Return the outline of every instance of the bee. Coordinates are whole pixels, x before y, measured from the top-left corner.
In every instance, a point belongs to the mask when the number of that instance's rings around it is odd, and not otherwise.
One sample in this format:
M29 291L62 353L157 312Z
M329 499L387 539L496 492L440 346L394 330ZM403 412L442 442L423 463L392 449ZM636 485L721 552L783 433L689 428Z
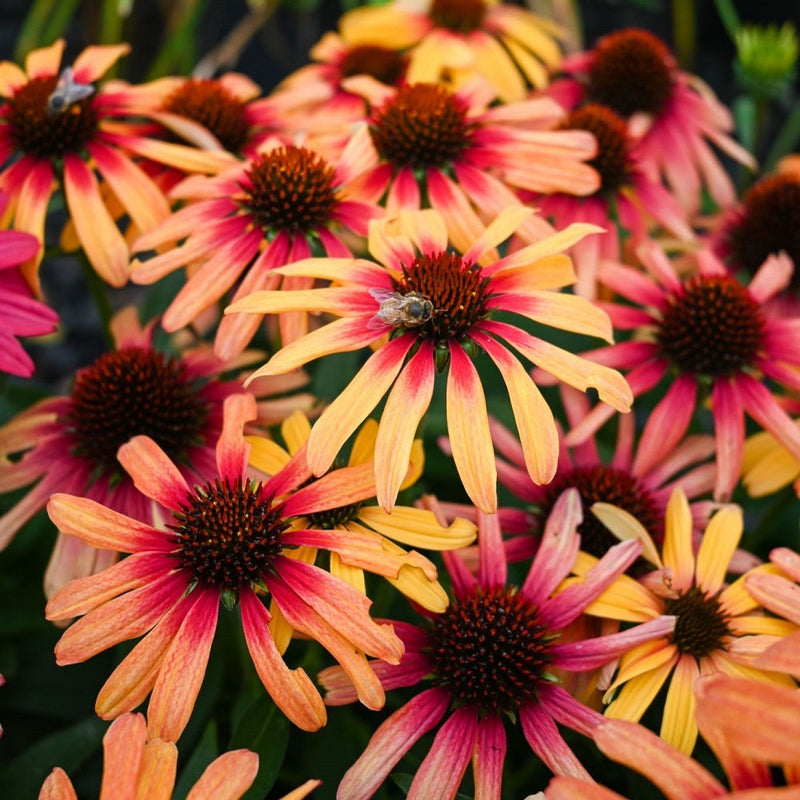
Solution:
M72 67L67 65L62 71L59 76L54 90L47 99L47 112L52 115L62 113L75 103L92 95L96 88L91 85L74 82Z
M371 329L380 329L388 326L393 328L402 327L408 328L417 327L430 320L434 313L434 307L430 300L425 296L415 292L404 294L383 289L373 288L368 292L380 305L378 312L368 320L367 327Z

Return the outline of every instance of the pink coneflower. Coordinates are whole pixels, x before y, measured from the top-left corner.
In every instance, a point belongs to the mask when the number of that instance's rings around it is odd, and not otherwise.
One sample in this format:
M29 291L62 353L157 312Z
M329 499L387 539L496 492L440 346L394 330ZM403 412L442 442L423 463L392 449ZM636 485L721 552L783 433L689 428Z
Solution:
M134 435L147 434L165 450L188 479L208 472L214 466L214 448L222 426L222 405L225 397L243 392L237 370L259 356L248 353L236 362L223 362L214 356L209 345L199 345L173 357L153 346L155 321L142 328L135 309L129 306L114 317L111 326L115 349L99 357L93 364L78 371L69 395L44 399L16 416L0 430L0 491L6 492L30 486L26 494L0 518L0 548L5 547L18 530L57 492L83 495L137 519L153 521L154 505L136 489L116 458L119 447ZM93 573L117 559L115 551L90 548L74 538L58 536L45 581L48 595L70 578ZM301 374L251 387L260 399L259 420L271 425L298 408L311 410L315 399L309 394L271 400L266 398L296 389L307 379ZM223 371L233 370L231 378L222 378Z
M293 310L324 311L342 317L285 346L252 376L283 374L321 356L382 344L314 425L308 444L309 462L315 475L325 472L351 434L388 392L376 442L375 463L378 503L390 511L405 473L416 428L430 405L437 372L447 372L447 422L456 468L470 500L489 514L497 510L496 475L484 393L473 359L483 350L497 366L506 385L530 475L535 482L547 483L555 472L559 441L552 412L533 380L509 347L561 380L580 389L596 386L601 400L624 412L628 410L629 388L617 372L583 360L512 323L492 320L493 312L507 311L550 327L611 339L611 330L603 313L585 299L557 291L575 281L571 262L559 252L595 228L577 225L500 259L495 248L515 232L531 211L518 206L507 209L464 252L451 247L443 218L434 210L401 213L399 217L370 224L369 250L380 263L359 259L310 259L276 270L284 275L336 281L336 288L258 292L233 304L226 312L282 313Z
M380 725L362 755L344 776L336 795L343 800L370 798L393 768L422 736L442 724L409 789L410 800L454 798L471 759L477 797L500 797L506 746L506 720L518 720L529 746L554 773L589 777L558 731L556 722L588 736L603 717L575 700L554 678L552 669L579 672L595 668L637 644L673 629L674 617L663 617L619 634L571 643L559 643L558 632L573 619L638 556L640 544L632 541L619 545L605 556L583 584L552 594L570 570L581 539L575 529L581 518L580 502L574 489L560 499L545 532L540 551L521 587L509 584L497 516L479 515L480 564L477 577L467 571L455 553L444 556L453 584L454 598L446 612L428 615L421 626L397 622L397 631L407 646L399 665L373 664L385 688L417 687L417 695ZM354 690L341 670L333 666L319 675L329 706L354 701Z
M747 190L739 203L724 214L717 229L711 235L709 245L733 273L741 272L751 277L769 256L784 253L791 259L794 269L789 287L774 299L782 313L796 317L800 308L800 172L787 171L764 177Z
M363 129L334 165L309 148L271 142L254 157L214 177L193 176L174 189L171 196L190 202L158 227L138 239L134 246L138 252L158 248L161 252L149 260L132 262L132 279L138 283L152 283L181 267L192 266L191 276L166 309L162 323L166 331L175 331L191 323L236 285L233 300L262 289L305 289L313 286L313 280L302 278L283 278L274 268L309 257L318 246L333 259L353 256L341 235L344 230L366 235L368 221L382 213L377 204L363 201L352 181L365 169L362 152ZM263 317L239 314L222 319L215 340L215 350L221 358L230 358L242 352L257 331ZM296 339L308 330L307 314L288 314L281 317L281 330L284 342ZM181 244L163 252L163 245Z
M704 435L687 436L677 443L666 456L652 464L638 444L635 434L635 417L631 414L619 417L616 442L610 455L601 455L601 444L593 437L570 449L562 440L556 473L548 484L538 485L532 482L525 469L520 443L514 434L495 420L492 424L492 437L499 456L497 463L499 482L525 503L530 515L531 527L524 533L506 539L506 549L509 560L532 558L538 548L539 535L561 493L571 486L578 490L583 508L583 521L578 528L581 538L581 550L600 559L620 539L590 510L595 503L610 504L634 517L646 531L650 539L659 547L663 542L665 517L668 500L674 488L680 486L688 498L701 498L713 488L715 474L714 464L707 461L715 450L713 437ZM561 397L569 425L575 425L590 411L586 396L568 387L561 387ZM692 505L692 515L696 529L703 528L712 510L712 503L699 501Z
M398 664L404 647L389 625L373 622L368 612L371 602L363 593L297 556L296 547L335 550L347 561L353 553L365 559L364 547L320 530L308 530L293 522L348 502L359 502L374 491L370 469L344 469L331 479L311 480L303 450L275 475L263 482L252 478L247 468L250 446L243 437L243 424L256 418L256 403L252 395L235 395L225 399L223 429L216 446L216 472L191 488L169 456L148 436L136 436L119 449L118 460L138 490L167 510L166 525L154 527L86 498L56 493L48 503L48 513L60 530L95 546L132 554L100 573L67 584L47 603L46 616L53 621L82 616L66 630L54 649L59 665L82 662L120 642L143 637L110 676L97 697L96 712L109 720L138 706L149 694L148 725L150 736L175 741L186 726L202 684L222 604L228 610L239 608L245 641L258 674L268 693L289 719L304 730L316 730L327 721L320 694L302 669L289 670L273 637L264 597L271 597L291 627L324 645L357 685L359 698L371 709L383 706L384 690L366 662L365 653ZM378 570L383 556L379 548L373 557Z
M49 201L58 187L62 190L78 242L98 274L108 283L119 288L128 280L129 249L114 219L120 207L141 231L148 230L169 215L169 206L160 189L128 155L119 138L126 125L117 112L113 98L106 98L102 87L95 90L93 84L130 48L126 45L88 47L76 58L66 79L61 62L65 41L59 40L52 45L27 54L25 72L10 61L0 62L0 188L9 194L14 227L32 234L42 242ZM23 273L37 295L39 290L38 269L42 251L23 267ZM82 90L81 98L72 100L63 87Z
M652 179L644 170L623 118L606 106L595 103L572 110L559 127L568 130L586 130L593 134L598 144L598 153L589 163L600 175L601 185L593 194L581 197L561 192L530 196L530 203L559 230L576 221L589 222L605 229L605 233L584 240L573 247L572 252L578 278L575 289L578 294L594 299L597 293L597 268L601 259L621 260L621 244L623 235L635 246L645 238L655 223L681 240L690 242L694 237L683 209L661 183Z
M590 357L610 367L629 367L627 376L635 397L643 395L668 377L669 387L648 418L640 443L640 451L646 453L639 466L645 470L658 463L685 434L699 404L710 397L717 446L715 499L728 499L740 475L744 437L744 412L772 434L795 456L800 456L800 429L786 413L771 390L772 384L794 391L800 390L800 341L797 320L774 318L762 305L789 284L793 267L786 256L768 258L747 286L737 281L709 251L692 255L682 276L677 266L654 242L645 242L636 250L645 272L619 263L605 262L600 269L600 282L634 305L604 304L617 330L636 330L635 339L592 352ZM582 442L610 416L600 405L574 426L566 438L568 445Z
M560 51L555 39L561 32L559 26L550 20L513 5L491 0L397 0L380 6L366 6L351 10L340 19L339 30L346 43L358 45L377 45L408 51L408 79L412 82L433 82L448 81L456 84L477 74L491 82L502 102L513 102L523 99L529 84L537 89L547 85L549 73L559 65Z
M698 210L703 186L721 208L731 207L737 198L731 179L712 151L710 143L750 169L756 169L755 158L728 135L733 128L732 116L706 84L697 77L679 70L673 55L662 41L647 31L631 28L609 34L598 41L593 50L563 59L561 69L572 77L555 82L549 91L552 95L560 98L567 108L575 108L582 100L603 104L627 119L643 166L655 181L665 178L678 201L691 215Z
M19 271L19 265L33 258L42 246L35 237L27 233L0 229L0 372L29 378L34 372L34 364L17 337L38 336L54 332L58 321L58 315L46 305L34 299L31 289ZM7 203L7 196L0 191L0 217Z
M389 212L433 207L444 217L455 244L465 250L480 233L482 224L512 205L522 204L514 189L541 192L563 192L582 195L597 191L600 176L585 161L596 154L596 141L591 133L581 130L556 130L566 115L558 105L548 98L531 99L504 106L492 105L496 94L490 85L475 79L454 92L434 83L414 83L392 88L364 76L346 80L346 88L363 93L370 103L369 137L362 142L365 169L365 190L373 192L376 200L386 193L384 204ZM553 232L539 215L530 217L520 231L527 241L536 241Z

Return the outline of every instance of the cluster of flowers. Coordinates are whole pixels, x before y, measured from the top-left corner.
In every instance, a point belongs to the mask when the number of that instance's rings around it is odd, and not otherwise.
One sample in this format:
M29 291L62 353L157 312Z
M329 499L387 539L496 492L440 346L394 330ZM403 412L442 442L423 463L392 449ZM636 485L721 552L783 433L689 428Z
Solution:
M85 661L121 642L137 640L98 693L95 712L108 721L104 786L127 787L118 797L170 796L179 741L199 697L220 614L236 613L256 673L283 715L306 732L327 724L326 707L356 702L381 710L387 690L414 687L413 698L384 720L337 788L341 800L369 799L425 733L437 730L408 791L411 798L455 798L471 762L475 797L500 799L508 734L518 724L528 745L555 775L546 798L619 798L594 783L557 726L592 737L604 754L645 773L671 797L713 797L728 790L690 758L699 731L719 758L733 793L778 782L799 786L795 679L800 673L800 558L787 546L771 551L768 564L739 548L745 517L730 498L742 482L753 496L780 490L800 475L800 321L795 274L800 174L791 161L740 197L714 148L755 171L755 159L731 138L732 118L703 82L681 70L665 44L642 29L615 31L585 52L562 58L555 23L493 0L436 1L354 9L312 49L313 60L266 96L241 73L210 79L167 77L140 86L102 78L127 46L90 46L66 66L63 40L29 54L24 67L0 62L0 299L0 369L30 377L35 366L16 338L47 334L58 325L38 280L53 199L64 197L59 251L81 251L100 284L151 284L179 270L186 276L159 319L144 321L128 306L108 320L114 348L75 374L69 394L40 400L0 427L0 492L18 492L0 520L2 548L45 506L58 535L44 579L48 619L66 627L54 654L60 666ZM447 432L433 444L451 458L468 503L413 490L426 473L420 432L440 402ZM189 797L240 797L257 773L255 755L237 750L213 763ZM307 363L353 350L364 354L339 395L319 400L308 389ZM409 598L419 624L370 615L373 574ZM321 644L335 662L314 680L283 657L295 636ZM490 362L497 368L512 411L487 406ZM55 769L40 796L75 797L65 773ZM660 738L636 724L659 696ZM759 720L746 742L734 734L744 715ZM497 482L517 501L499 505ZM303 797L318 784L311 780L290 796ZM146 717L131 712L149 698Z

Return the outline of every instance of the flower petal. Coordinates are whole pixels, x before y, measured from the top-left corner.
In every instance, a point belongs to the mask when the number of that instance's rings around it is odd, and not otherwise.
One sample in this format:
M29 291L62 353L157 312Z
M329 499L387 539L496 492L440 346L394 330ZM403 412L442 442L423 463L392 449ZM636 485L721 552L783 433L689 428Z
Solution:
M239 800L251 786L257 775L259 766L259 755L244 748L224 753L209 764L187 795L185 800Z
M186 501L191 492L185 479L176 466L155 441L145 435L136 435L120 448L117 456L120 463L130 476L139 491L169 509L178 510Z

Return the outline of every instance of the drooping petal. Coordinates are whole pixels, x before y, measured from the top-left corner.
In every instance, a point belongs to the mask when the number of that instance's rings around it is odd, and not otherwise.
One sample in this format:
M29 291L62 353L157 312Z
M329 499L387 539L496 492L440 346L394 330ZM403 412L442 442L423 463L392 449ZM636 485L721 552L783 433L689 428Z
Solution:
M506 736L503 722L496 714L490 714L479 722L472 759L475 788L475 800L494 800L501 796L503 769L507 748Z
M381 724L372 736L364 752L345 774L339 786L337 797L341 800L368 800L399 761L421 737L436 726L446 712L450 701L450 694L442 688L431 688L418 694Z
M716 779L697 762L673 748L652 732L635 723L621 720L608 720L600 724L594 735L595 742L602 752L610 758L647 776L671 800L701 800L726 795L727 791Z
M323 726L327 718L324 705L317 689L302 669L290 670L279 653L269 631L269 615L263 604L252 592L244 591L240 596L244 636L256 670L265 687L278 706L294 724L304 730L313 731Z
M404 359L416 339L413 335L405 335L391 341L371 356L348 385L323 412L312 429L308 444L308 456L309 466L314 474L320 475L328 470L341 447L367 415L371 412L394 381L403 366Z
M72 153L65 153L64 158L64 191L71 218L87 257L101 277L114 287L124 286L128 279L128 249L123 237L102 200L98 183L93 173L79 157Z
M448 375L446 393L446 407L448 431L455 464L466 493L479 508L487 513L495 513L497 506L496 483L497 479L494 452L488 422L485 397L477 371L469 358L457 343L450 348L450 367Z
M219 591L198 590L196 601L187 612L181 625L164 656L160 670L155 682L148 707L148 728L151 736L171 741L177 741L189 720L205 674L211 647L216 630L219 607Z
M475 708L467 706L454 711L437 732L430 749L416 773L407 796L409 800L428 800L435 797L444 800L454 800L476 745L477 730L479 726L477 713Z
M225 752L209 764L187 795L185 800L239 800L251 786L258 772L259 758L256 753L243 749Z
M126 714L113 722L103 737L104 765L100 794L100 800L111 800L115 797L136 797L141 769L145 753L147 726L144 716L140 714Z
M426 340L402 370L390 391L382 414L374 449L374 466L376 485L376 497L381 507L389 513L394 506L398 492L407 472L414 438L419 423L429 406L433 392L434 381L433 344Z
M557 775L568 775L586 780L590 778L589 774L569 747L558 730L553 720L541 706L534 702L527 702L520 708L520 717L523 733L529 745L550 770Z

